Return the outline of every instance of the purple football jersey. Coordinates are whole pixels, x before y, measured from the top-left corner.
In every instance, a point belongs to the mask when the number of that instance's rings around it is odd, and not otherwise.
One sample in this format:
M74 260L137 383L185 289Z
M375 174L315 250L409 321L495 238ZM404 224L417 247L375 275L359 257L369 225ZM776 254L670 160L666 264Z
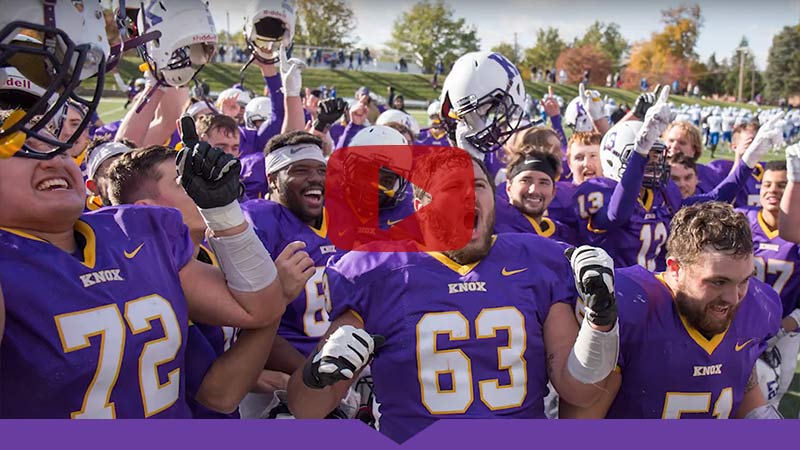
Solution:
M756 360L766 347L766 340L774 334L780 325L780 305L778 297L770 287L755 279L750 281L748 290L729 328L709 340L688 324L678 312L670 289L655 275L640 267L632 267L617 271L615 280L619 313L620 346L619 365L622 377L622 385L607 415L609 418L727 418L733 415L739 407Z
M411 183L407 183L401 200L394 206L390 208L383 208L379 209L379 227L382 229L388 229L401 221L405 218L415 213L413 205L413 186Z
M753 237L756 271L756 277L774 288L781 298L783 309L783 318L792 312L798 305L800 294L800 247L779 237L777 229L773 230L763 221L761 208L748 208L739 211L744 213L750 223Z
M179 212L166 208L123 206L105 208L82 216L75 226L76 237L83 246L74 254L69 254L42 240L8 229L0 230L0 282L4 293L7 319L4 339L0 348L0 417L12 418L189 418L190 414L185 398L185 345L188 324L187 307L178 273L192 258L194 247Z
M287 208L277 203L267 200L251 200L241 205L246 218L253 225L259 238L272 256L276 258L288 244L294 241L303 241L306 245L305 250L315 263L316 271L297 298L288 305L280 323L278 334L286 339L306 356L314 349L320 337L327 331L329 324L328 313L326 309L327 294L322 285L324 269L329 258L342 252L335 247L327 237L327 211L323 215L323 222L320 229L315 229L302 222Z
M573 196L576 186L568 181L556 181L556 186L555 195L548 208L545 214L548 218L561 223L574 230L578 227L578 219L573 204ZM496 186L496 200L497 204L510 202L506 191L507 181L504 181Z
M744 188L737 195L734 203L734 207L760 206L760 193L761 181L764 171L764 162L759 162L753 169L751 176L747 178ZM716 160L709 163L707 167L717 174L717 178L720 180L730 173L734 165L734 161L728 160Z
M497 202L495 212L495 233L534 233L542 237L548 238L574 245L576 236L573 229L557 221L551 219L543 216L541 224L509 203Z
M405 441L439 418L544 418L543 399L548 392L543 335L543 324L553 303L564 302L572 305L576 296L571 270L558 242L528 234L503 234L497 236L488 255L477 263L461 266L439 253L408 252L400 253L353 251L331 261L326 272L332 305L331 320L350 310L362 317L366 331L386 337L385 345L379 349L371 365L375 391L381 405L380 431L397 442Z
M597 229L592 226L592 215L605 206L611 198L617 183L609 178L594 178L582 183L574 192L574 202L579 220L579 226L577 232L579 243L602 247L614 259L615 267L622 268L638 264L650 270L664 271L666 267L666 245L671 217L681 206L681 195L674 183L669 182L666 188L658 190L644 189L640 195L630 219L626 222L612 229L606 230Z
M245 194L248 199L260 199L267 198L269 190L265 166L265 158L263 154L259 153L253 153L239 158L242 166L240 178L245 188Z
M444 146L451 146L447 138L447 133L443 131L438 137L434 131L433 133L431 128L427 128L422 130L421 130L419 135L416 141L416 144L421 145Z
M728 172L724 173L720 177L720 173L716 170L704 164L696 163L696 170L698 182L696 188L696 193L706 193L711 191L724 179Z

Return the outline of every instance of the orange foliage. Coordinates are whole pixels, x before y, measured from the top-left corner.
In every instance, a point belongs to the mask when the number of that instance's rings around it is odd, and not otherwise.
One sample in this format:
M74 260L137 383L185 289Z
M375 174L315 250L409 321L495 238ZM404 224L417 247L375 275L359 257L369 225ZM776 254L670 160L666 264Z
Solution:
M568 83L572 84L576 84L582 81L584 70L590 69L590 84L595 85L604 85L608 74L611 73L613 63L606 54L601 51L594 45L583 45L585 46L574 48L569 48L561 53L556 62L556 67L565 69L567 73Z

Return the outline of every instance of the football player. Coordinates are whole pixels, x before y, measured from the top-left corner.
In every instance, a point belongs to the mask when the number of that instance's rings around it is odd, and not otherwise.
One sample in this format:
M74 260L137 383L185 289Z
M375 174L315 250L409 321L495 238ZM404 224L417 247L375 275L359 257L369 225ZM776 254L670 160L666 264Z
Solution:
M672 220L672 232L667 243L668 253L667 271L654 274L637 265L616 271L616 297L619 304L620 348L618 367L609 379L608 390L594 407L579 414L585 417L678 419L683 418L780 418L778 411L766 402L756 380L755 363L780 325L781 315L780 300L773 289L753 277L753 241L747 219L725 203L712 202L684 207ZM571 406L562 403L562 412L570 416L577 415Z
M192 200L176 181L175 151L167 147L155 146L127 153L116 161L109 171L109 189L112 205L130 204L171 207L179 211L194 243L198 248L197 260L218 266L216 257L210 247L205 241L206 225ZM234 330L230 327L214 327L195 322L194 326L201 332L201 336L190 335L190 339L206 339L213 350L213 359L218 361L211 366L214 370L204 377L196 395L200 403L189 401L195 417L219 417L202 405L216 405L211 409L228 414L234 410L260 374L266 362L269 351L273 346L277 324L258 330L244 330L233 345ZM304 246L303 242L292 242L282 251L275 261L284 290L293 289L290 300L296 296L299 289L293 286L304 285L308 278L301 270L307 262L307 255L301 253L294 257L295 251ZM238 411L231 415L222 417L238 417ZM190 377L203 375L190 373Z
M688 122L681 122L673 121L668 127L664 134L664 143L667 148L667 156L671 158L678 153L684 154L691 158L695 163L695 169L697 177L697 193L703 193L712 191L722 178L717 171L703 164L696 162L702 157L702 144L700 132L695 126Z
M441 108L440 115L448 132L448 138L452 144L469 152L471 156L481 159L489 169L492 181L503 165L498 153L509 138L516 132L531 125L522 120L525 92L522 78L519 71L514 64L501 54L492 52L470 52L460 57L454 64L444 83L440 100Z
M744 123L734 128L732 135L731 149L736 155L735 160L718 159L711 162L706 166L722 176L731 172L739 165L742 156L744 152L750 145L759 131L767 125L760 126L757 121L753 121ZM734 203L735 207L756 206L760 206L760 184L763 173L763 162L758 161L754 164L751 176L747 178L744 188L738 194ZM774 145L777 146L777 139Z
M127 141L110 141L106 138L95 138L89 145L87 152L86 179L85 183L88 192L92 192L87 197L85 210L88 212L98 209L103 206L111 205L108 192L108 171L114 161L120 156L133 150L136 147L131 143Z
M787 168L787 175L788 187L784 194L780 204L780 209L779 232L781 238L791 242L800 243L800 144L793 144L785 149Z
M513 159L508 162L506 189L509 201L505 203L498 198L496 213L495 232L500 233L516 232L521 233L533 232L543 237L548 237L564 242L574 244L575 240L574 232L572 228L555 220L544 216L556 194L556 181L560 175L561 163L552 153L534 147L513 154Z
M102 418L189 417L183 380L187 364L184 352L189 318L211 325L262 328L277 323L286 306L274 263L242 215L238 203L238 165L235 160L186 133L187 147L179 161L180 183L197 205L210 231L208 237L223 270L193 260L194 245L176 210L133 206L106 208L83 215L85 195L81 174L73 159L32 136L23 144L30 150L0 161L0 248L0 275L8 320L0 353L1 416L19 418ZM11 110L0 113L0 120L8 120ZM52 301L52 292L59 292L59 301Z
M487 170L479 160L472 158L474 173L476 222L470 243L457 251L396 253L353 251L330 263L325 273L332 306L329 332L303 367L291 376L288 402L295 416L305 418L322 417L334 407L358 373L376 353L371 369L376 395L380 403L380 431L397 442L403 442L440 418L544 418L543 402L549 378L561 395L583 404L593 402L613 366L617 348L611 259L601 250L585 246L571 254L582 283L605 285L606 295L594 296L589 317L580 329L570 310L575 294L570 267L559 244L532 234L493 234L495 193ZM419 209L430 201L429 194L415 188L415 204ZM441 159L430 158L427 163L441 165ZM433 179L445 181L430 167Z
M685 199L695 195L698 185L698 181L697 164L694 159L683 153L677 153L670 157L670 178L675 183L679 190L682 198Z
M420 134L417 140L417 144L428 145L450 146L450 144L447 139L447 132L439 115L441 108L440 102L436 100L429 105L427 109L427 114L429 119L428 128L421 130Z
M656 104L648 109L644 122L627 121L617 124L605 135L601 144L601 159L604 177L588 180L576 189L574 197L580 220L578 230L579 241L603 247L614 259L618 268L638 264L649 270L664 270L666 266L664 247L669 233L669 224L672 217L682 206L709 200L732 200L750 174L754 165L770 147L775 136L774 131L765 131L748 147L743 158L744 162L712 191L682 200L679 189L669 178L669 168L665 147L658 139L668 125L671 114L667 101L669 87L664 87Z
M750 224L754 242L756 277L774 288L782 300L782 326L774 343L780 355L779 384L770 390L767 386L762 386L762 390L768 392L767 400L776 407L792 382L797 362L798 347L800 346L800 336L796 332L800 325L800 309L797 302L800 297L800 249L796 244L785 240L778 236L780 202L787 185L787 169L785 161L773 161L765 164L761 185L761 207L743 210Z

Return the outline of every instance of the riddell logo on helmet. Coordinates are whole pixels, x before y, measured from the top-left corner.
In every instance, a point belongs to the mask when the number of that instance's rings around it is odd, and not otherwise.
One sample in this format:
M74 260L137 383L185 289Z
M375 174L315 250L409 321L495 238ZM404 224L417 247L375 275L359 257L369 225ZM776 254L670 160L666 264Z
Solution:
M475 214L474 170L471 157L463 150L449 147L416 145L412 146L375 145L344 148L333 153L328 161L325 190L325 204L328 214L328 237L337 248L344 250L360 249L379 252L428 251L448 251L460 249L468 244L473 234ZM392 172L388 178L402 177L425 194L420 196L423 206L404 217L398 211L409 211L402 205L416 202L410 192L394 192L401 183L393 181L394 185L381 187L380 180L387 182L387 169ZM381 209L380 198L395 200L407 194L401 203L394 203L390 209Z
M214 43L217 39L216 35L212 34L205 34L201 35L196 35L192 37L193 42L207 42L214 41Z
M5 85L9 87L13 87L26 89L30 90L32 88L32 84L30 80L9 75L5 81Z

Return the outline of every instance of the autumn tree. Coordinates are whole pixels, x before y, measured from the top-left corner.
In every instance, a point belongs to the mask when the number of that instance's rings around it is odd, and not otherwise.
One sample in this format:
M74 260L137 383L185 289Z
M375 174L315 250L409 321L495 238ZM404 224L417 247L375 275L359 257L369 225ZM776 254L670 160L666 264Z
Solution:
M570 48L561 53L556 62L556 67L566 69L568 83L576 84L582 81L583 75L585 70L590 70L590 84L595 85L604 85L607 75L611 73L613 64L609 57L595 46L588 44L577 48Z
M389 47L401 55L414 55L421 58L422 67L427 72L432 72L437 60L441 59L446 67L450 67L458 57L468 52L479 50L479 39L477 35L477 29L472 25L467 25L465 19L454 17L453 9L446 5L443 0L423 0L413 5L410 10L404 12L394 20L391 39L388 43Z
M567 47L567 45L560 36L558 29L552 27L537 30L537 36L535 46L526 49L524 53L524 60L523 64L527 67L535 66L541 68L548 69L554 67L556 61L559 56Z

